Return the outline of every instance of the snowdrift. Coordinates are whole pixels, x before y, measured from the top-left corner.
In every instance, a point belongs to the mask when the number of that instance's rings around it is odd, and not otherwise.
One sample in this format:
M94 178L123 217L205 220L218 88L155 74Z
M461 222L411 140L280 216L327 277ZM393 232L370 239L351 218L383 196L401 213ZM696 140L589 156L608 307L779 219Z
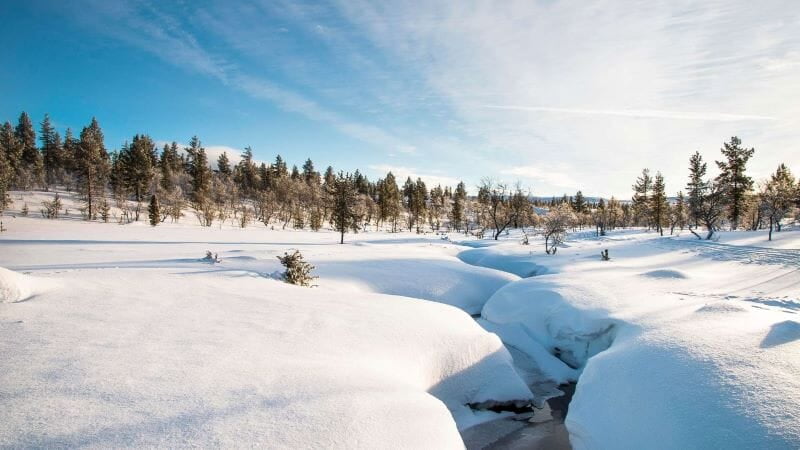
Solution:
M0 303L11 303L24 301L34 295L35 286L43 287L44 281L37 281L32 277L25 275L0 267Z
M70 289L54 289L38 296L35 308L5 310L4 317L15 322L0 329L0 397L5 399L0 415L0 446L22 447L83 446L115 447L208 446L234 447L246 445L284 448L464 448L458 430L492 417L495 413L475 412L466 405L527 404L534 398L513 368L511 358L498 337L483 330L467 313L447 305L390 295L336 292L321 288L300 288L242 271L201 272L185 269L104 269L71 271L58 275Z

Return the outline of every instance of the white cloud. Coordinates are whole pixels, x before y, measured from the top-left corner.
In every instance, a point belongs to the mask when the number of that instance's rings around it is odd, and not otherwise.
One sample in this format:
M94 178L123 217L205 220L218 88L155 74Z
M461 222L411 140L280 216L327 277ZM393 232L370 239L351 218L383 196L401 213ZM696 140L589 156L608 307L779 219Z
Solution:
M756 121L765 120L770 121L778 119L772 117L766 116L739 114L715 113L672 111L650 110L614 110L610 109L602 110L592 109L531 106L503 105L483 105L484 108L537 112L559 113L585 115L599 115L635 118L665 119L711 121Z
M551 186L554 188L560 188L570 192L580 185L564 168L558 169L527 165L529 166L517 166L500 170L501 174L507 175L535 182L532 188L536 190L536 184Z
M430 173L424 173L413 167L394 166L385 164L379 165L370 165L369 167L372 171L374 176L382 178L389 172L392 172L396 179L399 186L402 186L406 179L410 177L413 181L419 178L423 180L428 188L440 185L443 187L448 186L454 187L461 181L452 177Z

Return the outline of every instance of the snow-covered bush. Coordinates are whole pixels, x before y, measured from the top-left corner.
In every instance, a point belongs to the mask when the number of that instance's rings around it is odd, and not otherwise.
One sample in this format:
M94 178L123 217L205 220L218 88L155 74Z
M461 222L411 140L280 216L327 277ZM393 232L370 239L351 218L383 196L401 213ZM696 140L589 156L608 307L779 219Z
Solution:
M311 282L318 277L311 275L311 271L316 267L303 260L302 254L296 249L291 255L287 251L283 257L279 256L277 257L286 270L283 275L283 279L288 283L303 286L311 286Z

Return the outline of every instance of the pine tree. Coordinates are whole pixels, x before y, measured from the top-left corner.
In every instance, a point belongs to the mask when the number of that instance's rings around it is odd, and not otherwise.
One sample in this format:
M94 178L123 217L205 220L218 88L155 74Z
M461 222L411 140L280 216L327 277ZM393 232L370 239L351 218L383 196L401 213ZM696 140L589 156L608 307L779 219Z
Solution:
M190 141L190 145L186 150L189 160L188 162L189 168L188 172L191 177L192 195L192 200L195 204L200 205L208 201L211 188L212 173L208 165L208 161L206 153L198 137L194 136Z
M86 200L86 220L92 220L96 217L98 210L98 200L104 198L105 186L109 172L109 157L104 145L104 137L97 120L93 118L91 124L81 131L76 161L78 165L77 170L82 190Z
M675 226L678 226L682 230L685 228L688 211L686 203L686 199L682 191L679 191L676 197L676 201L674 205L670 210L670 234L673 234Z
M49 116L46 113L40 127L40 138L42 146L43 161L45 176L45 185L47 186L58 183L62 179L61 175L63 168L62 147L60 137L53 127L50 122Z
M160 207L157 196L154 193L151 197L150 203L148 209L149 223L150 221L151 226L157 226L161 221L161 216Z
M784 164L780 164L776 171L765 184L763 190L759 195L760 199L760 206L769 220L769 240L772 240L773 227L780 233L782 226L781 222L793 206L796 195L795 179L788 167Z
M378 205L380 221L391 221L392 225L392 232L397 232L396 227L400 212L400 201L401 203L399 188L397 185L395 177L392 172L388 172L384 180L380 182Z
M703 160L701 155L697 151L690 157L689 168L689 181L686 187L688 195L688 208L691 219L698 227L700 220L700 216L702 212L703 200L709 188L709 184L705 179L707 169L707 165Z
M1 214L10 203L10 198L7 192L9 189L12 177L12 170L10 164L8 163L5 149L2 140L0 140L0 212Z
M650 207L649 194L652 187L652 178L650 175L649 169L645 168L637 179L635 184L633 185L634 195L632 199L632 205L634 213L638 219L645 218L648 228L650 227L650 223L646 220L650 217Z
M302 167L303 171L303 177L305 181L308 185L320 186L320 174L315 171L314 164L310 158L305 161Z
M353 176L349 174L345 175L341 171L335 178L332 183L327 186L327 190L329 205L331 210L332 222L336 231L340 232L340 244L343 244L344 236L350 230L357 232L359 228L359 224L361 217L357 210L358 197Z
M7 167L8 175L7 183L9 188L19 185L20 175L23 169L22 158L22 148L19 144L12 126L9 122L5 122L0 131L0 147L3 151Z
M580 189L573 198L572 207L575 213L579 214L583 214L586 210L586 202L584 197Z
M456 231L461 231L465 218L465 210L467 198L464 182L459 182L456 188L453 198L453 205L451 211L451 223Z
M731 225L734 230L738 228L739 222L745 208L746 195L752 188L753 180L745 174L747 163L754 153L754 148L747 149L741 146L741 140L735 136L728 142L723 144L721 151L726 161L715 161L721 173L715 178L725 195L725 201L731 221Z
M29 177L25 182L25 188L29 188L33 185L42 185L44 181L44 169L42 157L36 145L36 138L32 123L27 113L22 112L19 118L18 124L15 130L15 134L18 142L22 149L22 162Z
M155 144L149 136L143 135L135 135L130 145L126 144L120 152L119 157L118 177L125 191L133 195L134 200L138 203L142 202L149 190L153 178L155 174L154 164Z
M284 161L280 155L277 155L274 163L272 167L272 172L273 178L278 179L289 176L287 165Z
M667 221L669 208L665 191L665 184L664 179L660 172L657 172L652 185L652 194L649 200L649 207L652 217L651 221L656 230L663 236L663 224Z
M227 180L232 175L232 171L227 153L228 152L224 152L217 158L217 166L219 175Z

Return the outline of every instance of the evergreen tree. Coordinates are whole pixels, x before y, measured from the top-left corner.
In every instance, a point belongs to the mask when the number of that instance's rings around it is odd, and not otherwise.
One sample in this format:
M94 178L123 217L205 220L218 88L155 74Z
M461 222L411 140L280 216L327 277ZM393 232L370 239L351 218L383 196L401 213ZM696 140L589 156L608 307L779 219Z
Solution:
M314 164L310 158L305 161L302 167L303 171L303 177L305 181L308 185L314 185L318 186L320 183L320 174L315 171Z
M397 232L396 227L400 212L400 208L401 198L399 188L397 185L395 177L392 172L388 172L384 180L381 180L380 184L378 204L379 214L379 221L390 221L392 224L392 232Z
M709 188L709 184L705 179L707 169L707 165L703 160L701 155L697 151L690 157L689 176L689 181L686 187L688 195L688 206L690 218L697 227L700 221L700 216L702 212L703 200Z
M157 226L161 221L160 214L160 207L157 196L154 193L151 197L150 203L148 209L149 221L152 226Z
M190 142L190 146L185 150L188 156L189 174L191 176L192 196L192 201L198 205L202 204L210 200L211 181L212 175L210 168L208 166L208 159L205 150L202 146L198 136L193 136Z
M646 220L650 215L650 207L649 194L652 187L652 178L650 175L649 169L645 168L637 179L635 184L633 185L634 195L632 199L632 205L634 213L638 219L644 218L649 229L650 223Z
M9 189L12 177L12 170L10 165L7 160L6 152L1 139L0 142L0 212L1 214L10 203L10 198L7 192Z
M120 172L116 176L121 182L124 191L130 193L137 203L141 203L150 189L150 185L155 174L154 163L155 144L149 136L143 135L135 135L130 145L125 144L119 154L118 161L118 165L113 172Z
M572 207L575 213L579 214L583 214L586 210L587 207L585 199L580 189L573 198Z
M745 174L747 163L754 153L754 148L747 149L741 146L741 140L735 136L728 142L724 143L721 151L726 160L716 162L720 172L716 180L725 195L725 202L731 222L732 229L737 229L745 207L746 195L752 188L753 182L751 178Z
M686 225L686 221L688 214L688 210L685 197L682 191L679 191L676 197L676 201L670 212L670 222L671 226L670 233L671 235L677 225L682 231Z
M300 179L301 177L298 169L296 165L293 165L290 177L293 181L296 181Z
M341 171L326 188L330 205L332 221L335 230L340 232L340 244L343 244L344 234L351 230L357 232L359 228L359 224L361 217L357 209L358 197L353 176L349 174L345 175Z
M232 175L232 171L227 153L228 152L224 152L218 157L217 164L218 172L223 178L228 179Z
M262 185L265 187L269 185L269 178L267 169L265 164L261 176L259 176L259 167L254 163L252 148L247 146L241 155L241 160L237 165L235 179L241 191L246 196L254 198L257 191L263 190Z
M24 183L26 188L30 188L33 185L41 185L44 181L44 169L42 157L36 145L36 138L32 123L27 113L22 112L19 118L18 124L15 130L16 137L22 150L22 161L28 176Z
M63 170L62 146L60 137L53 127L50 122L49 116L46 113L41 123L40 132L40 138L42 146L43 160L45 175L45 182L46 186L58 183L62 178L61 174Z
M11 123L5 122L0 132L0 146L4 151L8 168L10 172L9 179L9 186L20 186L24 167L22 159L22 147L19 143Z
M460 231L462 229L465 219L465 212L467 197L464 182L459 182L453 196L453 205L451 211L451 221L453 226L456 231Z
M272 166L272 174L275 179L279 179L288 176L289 174L286 164L280 155L276 155L275 163Z
M773 228L777 227L777 231L780 232L782 228L781 222L793 206L794 201L797 194L795 184L795 179L788 167L784 164L780 164L775 173L772 174L759 195L761 204L760 206L769 220L769 240L772 240L772 236Z
M78 145L76 158L79 181L86 203L86 220L92 220L96 217L100 204L99 200L104 199L105 186L109 172L109 157L104 145L104 137L97 120L93 118L91 124L83 129L80 134L80 140Z
M652 223L656 230L663 236L663 226L667 221L669 208L665 191L665 184L664 179L660 172L657 172L652 185L652 194L649 200L650 204L649 206L652 216Z

